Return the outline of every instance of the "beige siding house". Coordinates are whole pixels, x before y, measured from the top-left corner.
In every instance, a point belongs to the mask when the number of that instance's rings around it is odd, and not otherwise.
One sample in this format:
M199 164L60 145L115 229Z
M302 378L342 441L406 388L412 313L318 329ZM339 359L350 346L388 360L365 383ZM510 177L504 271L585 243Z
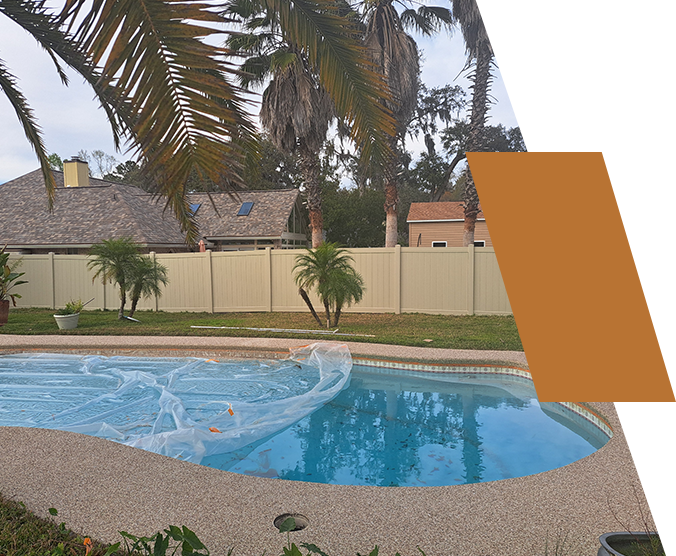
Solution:
M407 221L409 228L409 247L463 247L464 211L462 202L456 202L439 202L415 203L411 204ZM479 212L475 228L475 247L493 247L483 213Z

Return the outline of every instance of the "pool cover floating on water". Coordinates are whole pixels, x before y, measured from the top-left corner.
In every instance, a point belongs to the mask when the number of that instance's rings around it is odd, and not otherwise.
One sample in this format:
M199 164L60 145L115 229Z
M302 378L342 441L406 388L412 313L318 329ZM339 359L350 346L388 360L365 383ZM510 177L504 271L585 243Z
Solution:
M347 384L352 366L351 354L344 344L318 343L291 351L289 359L279 361L218 361L193 358L142 358L38 354L19 354L0 357L0 426L27 426L72 431L114 440L124 444L199 464L204 457L233 451L288 427L334 398Z

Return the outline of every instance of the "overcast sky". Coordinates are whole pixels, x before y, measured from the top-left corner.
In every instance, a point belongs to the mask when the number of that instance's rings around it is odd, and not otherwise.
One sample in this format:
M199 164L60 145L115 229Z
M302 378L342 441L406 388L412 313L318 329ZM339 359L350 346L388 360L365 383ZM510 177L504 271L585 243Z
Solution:
M68 88L62 85L48 56L27 33L5 17L0 17L0 56L19 81L19 87L27 98L44 132L44 138L48 152L56 152L63 158L71 157L81 150L102 150L121 160L129 159L129 155L115 152L108 123L91 90L74 72L70 72L71 82ZM429 87L457 84L467 88L467 79L458 76L465 63L464 46L459 32L452 37L445 33L432 38L415 37L424 55L423 82ZM0 93L0 184L39 167L36 157L25 137L21 126L9 102ZM501 77L497 77L492 93L497 100L490 113L492 123L502 123L508 127L517 126ZM413 141L408 143L409 149L421 151L422 147Z

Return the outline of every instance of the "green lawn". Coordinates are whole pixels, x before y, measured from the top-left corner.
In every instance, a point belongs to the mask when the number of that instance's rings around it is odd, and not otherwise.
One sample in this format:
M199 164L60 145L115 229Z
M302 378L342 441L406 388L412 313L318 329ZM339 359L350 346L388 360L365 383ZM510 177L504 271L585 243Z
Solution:
M141 323L118 320L116 311L85 311L81 314L78 329L59 331L53 316L54 311L49 309L11 309L8 323L0 328L0 334L42 335L47 334L78 335L204 336L271 337L327 340L354 341L412 346L484 350L523 350L513 316L460 316L413 314L378 314L346 313L341 316L339 333L374 335L374 337L360 336L330 336L315 334L282 333L238 330L194 329L190 326L218 326L320 330L309 313L224 313L220 314L198 313L138 312L134 315Z

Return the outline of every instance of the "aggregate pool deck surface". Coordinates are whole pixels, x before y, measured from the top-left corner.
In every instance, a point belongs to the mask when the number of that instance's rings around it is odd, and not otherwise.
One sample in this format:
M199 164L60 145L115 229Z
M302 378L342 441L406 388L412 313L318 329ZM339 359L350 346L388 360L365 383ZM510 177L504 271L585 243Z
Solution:
M599 537L604 532L644 529L639 507L647 514L647 504L615 410L612 403L593 403L614 430L614 437L596 453L559 469L525 477L479 484L442 487L377 487L324 485L244 476L188 463L92 437L67 432L0 426L0 493L22 502L39 515L47 517L50 506L59 509L58 519L74 530L109 543L120 541L119 530L139 535L149 535L170 525L185 525L195 531L214 555L225 554L233 546L233 556L277 556L286 540L273 526L275 516L294 511L309 517L309 528L291 534L292 541L313 543L332 556L367 554L378 544L381 555L415 555L419 546L428 556L553 555L556 543L566 542L565 554L595 556ZM297 340L214 338L31 336L0 335L0 352L49 351L144 355L174 354L177 348L190 355L247 354L270 350L280 352L307 342ZM525 356L517 352L479 352L348 343L353 355L394 360L495 362L526 366Z

